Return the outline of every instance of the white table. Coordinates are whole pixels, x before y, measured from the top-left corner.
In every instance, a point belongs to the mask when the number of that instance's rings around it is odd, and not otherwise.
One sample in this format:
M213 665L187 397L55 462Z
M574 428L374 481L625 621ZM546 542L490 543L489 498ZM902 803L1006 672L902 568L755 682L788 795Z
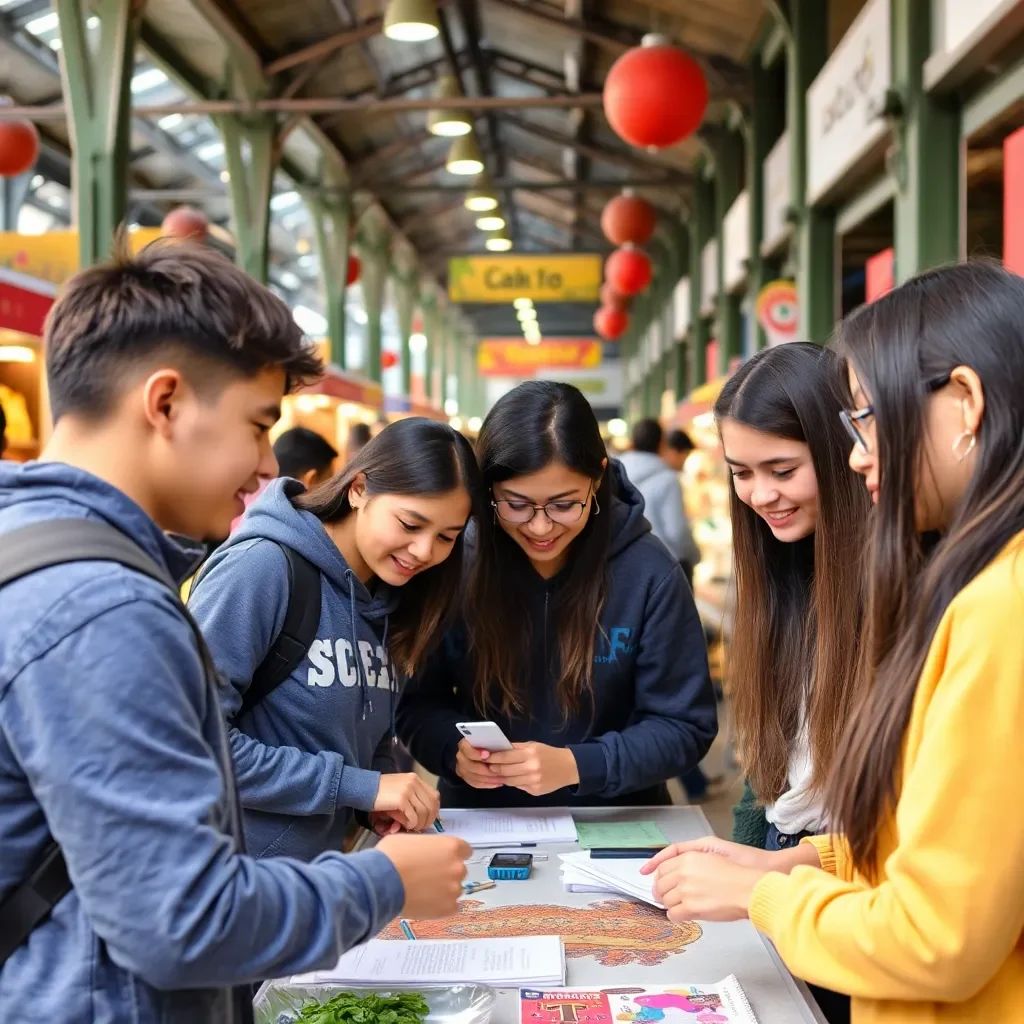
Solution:
M609 987L629 984L668 985L679 983L713 983L735 973L747 996L760 1024L824 1024L824 1019L804 985L793 978L770 945L748 921L729 923L701 923L702 936L656 966L632 965L608 967L589 957L567 959L567 985L576 988ZM504 882L470 897L491 907L551 904L584 908L607 897L598 894L566 892L560 881L558 854L579 847L543 844L530 852L547 854L547 860L535 863L531 878L523 882ZM700 838L712 832L700 808L688 807L573 808L573 817L581 821L655 821L670 842ZM495 1024L518 1024L517 992L502 993L495 1015ZM470 864L470 879L486 879L485 863Z

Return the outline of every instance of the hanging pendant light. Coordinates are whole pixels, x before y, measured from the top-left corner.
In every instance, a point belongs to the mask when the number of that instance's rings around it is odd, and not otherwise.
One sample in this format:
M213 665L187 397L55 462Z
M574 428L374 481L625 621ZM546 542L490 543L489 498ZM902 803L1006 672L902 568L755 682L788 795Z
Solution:
M446 163L446 169L453 174L464 176L480 174L484 168L482 153L473 134L469 134L460 137L455 140L450 148Z
M498 207L499 203L498 197L491 187L490 179L483 174L475 183L476 187L466 194L464 204L467 209L473 212L482 213L490 212Z
M499 214L493 213L487 213L477 218L475 222L476 227L480 230L490 232L497 231L505 227L506 223L504 217Z
M486 240L485 245L489 251L498 252L504 252L512 249L512 242L505 231L501 230L493 234Z
M459 109L436 109L428 112L427 129L434 135L444 137L458 137L468 134L472 129L472 123L467 111ZM451 75L443 75L439 81L437 96L441 99L452 99L462 96L457 80Z
M436 38L440 31L438 18L434 0L389 0L384 17L383 32L386 37L394 41L407 42L422 42Z

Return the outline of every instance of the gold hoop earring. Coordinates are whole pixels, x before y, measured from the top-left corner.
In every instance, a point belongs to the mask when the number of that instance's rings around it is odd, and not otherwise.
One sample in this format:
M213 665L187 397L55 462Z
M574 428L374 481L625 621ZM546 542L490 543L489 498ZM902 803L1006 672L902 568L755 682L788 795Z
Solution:
M957 457L959 462L963 462L974 449L976 446L976 435L970 429L966 429L953 441L952 450ZM958 454L958 449L965 438L969 438L969 445L963 453Z

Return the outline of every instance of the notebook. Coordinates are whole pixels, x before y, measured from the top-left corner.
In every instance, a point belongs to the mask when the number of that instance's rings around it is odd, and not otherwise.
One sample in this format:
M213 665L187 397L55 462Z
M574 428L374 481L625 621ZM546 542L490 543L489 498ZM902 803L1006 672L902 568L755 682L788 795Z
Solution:
M407 987L411 985L436 986L480 983L496 987L506 987L562 985L565 981L565 954L563 942L559 936L539 936L489 939L402 941L372 940L345 953L333 968L291 978L293 984L316 984L329 983L365 987Z
M479 848L550 843L575 844L577 840L576 824L567 809L553 809L545 812L526 809L490 810L466 809L448 809L441 812L441 821L446 834L458 836L474 847Z
M683 1024L690 1021L704 1024L757 1024L757 1020L735 975L715 984L698 984L680 983L669 987L619 986L597 990L522 988L520 992L520 1024L562 1024L568 1020L578 1024L661 1024Z
M568 891L606 893L626 896L649 904L661 909L665 908L653 896L654 876L642 876L639 871L647 859L592 859L589 851L576 851L560 855L563 884Z

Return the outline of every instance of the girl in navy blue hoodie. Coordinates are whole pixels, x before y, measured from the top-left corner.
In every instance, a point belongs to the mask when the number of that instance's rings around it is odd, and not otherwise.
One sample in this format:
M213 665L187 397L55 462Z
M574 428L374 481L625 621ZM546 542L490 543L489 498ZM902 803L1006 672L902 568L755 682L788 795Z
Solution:
M212 556L188 603L206 638L216 664L231 685L224 688L222 702L231 727L229 733L249 851L256 856L287 855L309 860L328 849L339 850L354 810L368 813L377 832L430 827L438 809L437 793L413 774L397 774L393 756L394 710L401 681L424 660L449 620L459 592L464 526L484 500L478 467L469 442L446 424L409 417L386 428L336 477L308 494L296 480L276 479L248 510L238 531ZM319 621L309 649L290 675L252 708L242 704L254 675L281 632L292 596L286 547L293 549L319 570Z
M519 386L496 403L480 431L477 453L493 509L480 523L468 581L465 618L407 687L399 707L399 734L417 760L441 777L442 804L462 807L669 803L665 781L689 770L702 759L717 731L716 707L709 676L703 632L689 587L675 558L655 539L643 514L643 500L616 463L609 464L594 413L581 391L567 384L533 380ZM457 722L483 718L495 721L515 746L511 752L489 754L471 747L455 728Z

